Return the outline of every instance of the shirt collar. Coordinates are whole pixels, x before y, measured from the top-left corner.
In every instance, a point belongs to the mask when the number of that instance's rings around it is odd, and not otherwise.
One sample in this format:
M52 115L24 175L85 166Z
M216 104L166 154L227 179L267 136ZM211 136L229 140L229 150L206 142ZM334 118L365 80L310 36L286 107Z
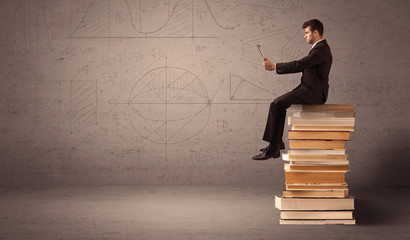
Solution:
M313 49L317 43L321 42L322 41L326 39L322 39L316 42L316 43L312 45L311 49Z

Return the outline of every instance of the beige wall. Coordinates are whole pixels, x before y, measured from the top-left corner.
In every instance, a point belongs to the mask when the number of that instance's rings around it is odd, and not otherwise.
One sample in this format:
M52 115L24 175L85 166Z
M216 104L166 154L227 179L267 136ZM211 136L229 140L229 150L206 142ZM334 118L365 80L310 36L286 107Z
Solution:
M270 101L292 89L300 82L300 74L281 76L264 71L256 44L261 44L264 54L273 61L291 61L304 56L309 50L301 25L306 20L318 17L325 25L325 36L332 50L334 61L330 76L330 90L328 103L356 103L357 117L356 128L348 147L351 171L348 175L348 184L410 184L404 169L409 166L409 108L408 103L410 58L409 1L220 1L210 0L152 1L112 0L90 1L62 0L7 0L0 2L0 185L102 184L282 184L284 176L282 160L256 162L251 159L265 143L261 140Z

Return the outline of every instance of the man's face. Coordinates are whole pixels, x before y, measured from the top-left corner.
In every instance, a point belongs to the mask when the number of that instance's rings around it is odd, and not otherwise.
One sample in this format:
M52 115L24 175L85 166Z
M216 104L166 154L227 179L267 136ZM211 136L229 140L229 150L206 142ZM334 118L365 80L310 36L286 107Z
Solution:
M313 44L315 40L315 38L313 32L312 33L311 29L309 25L306 29L305 27L305 38L308 44Z

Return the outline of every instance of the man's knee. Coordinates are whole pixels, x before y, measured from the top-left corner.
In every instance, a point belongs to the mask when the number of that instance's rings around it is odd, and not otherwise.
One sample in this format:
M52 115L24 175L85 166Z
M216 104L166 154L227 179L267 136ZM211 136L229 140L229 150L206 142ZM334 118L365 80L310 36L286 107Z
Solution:
M272 106L272 104L276 106L279 109L283 111L287 109L289 106L288 107L289 103L280 97L276 98L271 104Z

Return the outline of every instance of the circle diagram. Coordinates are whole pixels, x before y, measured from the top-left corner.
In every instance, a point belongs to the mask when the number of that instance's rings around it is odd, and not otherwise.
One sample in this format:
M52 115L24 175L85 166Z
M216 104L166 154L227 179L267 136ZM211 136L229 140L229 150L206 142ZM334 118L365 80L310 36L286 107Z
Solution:
M210 114L210 100L207 92L200 79L191 72L181 68L173 67L161 67L151 70L142 76L133 87L128 100L128 116L131 123L136 132L146 139L155 143L166 144L179 143L188 140L202 131L209 120Z

